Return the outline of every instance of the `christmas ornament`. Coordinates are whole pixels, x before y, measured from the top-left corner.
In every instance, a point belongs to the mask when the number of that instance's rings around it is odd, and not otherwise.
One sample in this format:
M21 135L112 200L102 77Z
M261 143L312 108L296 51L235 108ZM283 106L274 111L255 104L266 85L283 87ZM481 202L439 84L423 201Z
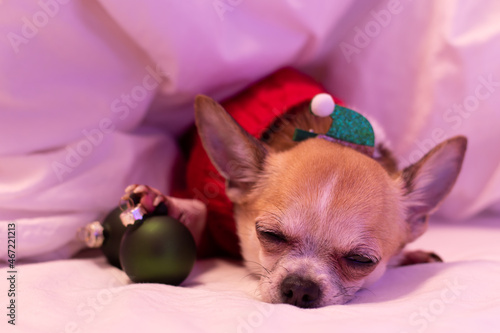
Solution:
M120 215L126 206L122 205L112 210L104 219L102 223L98 221L93 222L80 229L77 236L90 248L100 248L110 264L116 267L121 268L119 260L119 250L122 237L125 232L126 228L123 224L120 218Z
M119 250L122 237L125 232L126 228L122 220L122 213L127 211L127 207L133 207L139 204L140 198L138 195L132 194L128 203L125 203L117 207L107 214L102 223L98 221L95 221L79 229L76 236L85 243L90 248L100 248L110 264L118 268L122 268L119 261ZM161 214L165 214L166 207L157 207L154 213Z
M115 208L104 218L103 222L95 221L78 230L78 236L89 248L101 248L109 263L116 267L123 269L133 282L143 282L162 283L174 285L179 285L189 274L196 260L196 248L194 240L189 230L180 222L168 216L168 209L164 202L157 205L152 213L148 214L140 203L140 197L132 195L128 203Z
M129 225L122 239L119 258L122 268L133 282L163 283L173 285L178 285L184 281L191 271L196 259L196 248L194 240L189 230L180 222L168 216L152 216L136 221L133 225Z

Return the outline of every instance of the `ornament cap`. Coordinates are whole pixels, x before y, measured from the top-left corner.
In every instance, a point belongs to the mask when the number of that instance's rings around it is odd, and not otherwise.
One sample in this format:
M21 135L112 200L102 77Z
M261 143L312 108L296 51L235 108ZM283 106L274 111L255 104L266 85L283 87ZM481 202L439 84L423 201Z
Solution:
M144 219L143 218L147 213L147 212L141 204L138 204L137 206L129 208L124 211L120 214L120 218L124 226L133 225L136 221L140 220Z
M86 244L89 248L98 248L102 246L104 239L104 232L103 234L104 229L99 221L95 221L83 227L78 229L77 237Z

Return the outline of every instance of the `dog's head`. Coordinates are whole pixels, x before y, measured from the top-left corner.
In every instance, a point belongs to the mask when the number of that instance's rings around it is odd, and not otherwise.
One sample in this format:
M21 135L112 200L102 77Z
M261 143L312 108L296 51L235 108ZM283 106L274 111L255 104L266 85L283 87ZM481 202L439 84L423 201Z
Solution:
M392 176L375 160L347 147L321 139L308 139L288 150L277 152L246 133L219 104L207 97L198 96L195 105L198 130L206 151L219 172L226 180L226 194L234 204L235 218L243 256L249 268L253 268L260 277L260 290L264 301L275 303L288 303L303 307L317 307L348 302L359 289L377 280L384 272L391 259L398 255L406 244L420 236L426 229L428 216L450 191L459 173L465 152L466 139L462 137L453 138L437 146L417 163Z

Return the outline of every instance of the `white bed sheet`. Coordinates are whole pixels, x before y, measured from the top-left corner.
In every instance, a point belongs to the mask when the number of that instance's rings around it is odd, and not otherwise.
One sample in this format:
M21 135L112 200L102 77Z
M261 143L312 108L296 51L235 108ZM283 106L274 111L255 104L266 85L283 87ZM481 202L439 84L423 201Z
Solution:
M500 324L500 229L497 216L482 216L461 224L451 224L447 221L432 220L430 230L410 247L435 250L445 259L446 263L426 264L390 269L383 278L369 289L359 292L357 299L346 305L339 305L316 309L301 309L284 304L272 305L260 302L256 293L257 283L239 263L217 259L198 262L191 274L181 287L153 284L132 284L122 271L107 264L103 256L18 265L17 326L8 331L17 332L255 332L408 332L498 332ZM1 268L0 275L5 286L6 268ZM0 326L8 327L4 318Z
M500 46L500 2L493 0L475 2L460 0L439 1L379 0L366 1L290 0L206 0L125 2L114 0L44 0L38 1L21 0L0 2L0 66L0 235L5 233L9 222L16 221L19 240L25 245L17 251L17 257L43 260L68 257L78 248L72 242L76 229L102 216L114 207L128 183L146 183L168 193L174 161L179 154L174 137L193 122L193 101L196 94L203 93L222 99L280 67L292 65L309 73L350 106L367 114L383 126L396 154L404 164L414 161L439 142L454 135L466 135L469 140L467 155L460 178L439 212L449 218L464 219L485 210L500 208L500 150L496 148L500 138L499 126ZM0 237L0 261L7 258L6 237Z

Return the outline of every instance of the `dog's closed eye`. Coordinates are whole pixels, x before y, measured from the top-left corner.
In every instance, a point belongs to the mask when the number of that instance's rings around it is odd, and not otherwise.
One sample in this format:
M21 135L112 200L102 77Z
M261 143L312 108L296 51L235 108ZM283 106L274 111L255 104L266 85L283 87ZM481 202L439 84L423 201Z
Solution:
M280 232L279 231L265 228L257 224L256 227L257 235L259 239L261 242L277 244L286 243L287 241L286 237Z
M377 259L373 258L360 254L351 254L345 257L344 257L349 264L354 265L365 266L369 266L373 265L377 263Z
M372 255L357 252L353 252L346 255L341 259L342 274L346 280L353 280L361 278L367 275L375 269L377 265L380 260L376 257Z

